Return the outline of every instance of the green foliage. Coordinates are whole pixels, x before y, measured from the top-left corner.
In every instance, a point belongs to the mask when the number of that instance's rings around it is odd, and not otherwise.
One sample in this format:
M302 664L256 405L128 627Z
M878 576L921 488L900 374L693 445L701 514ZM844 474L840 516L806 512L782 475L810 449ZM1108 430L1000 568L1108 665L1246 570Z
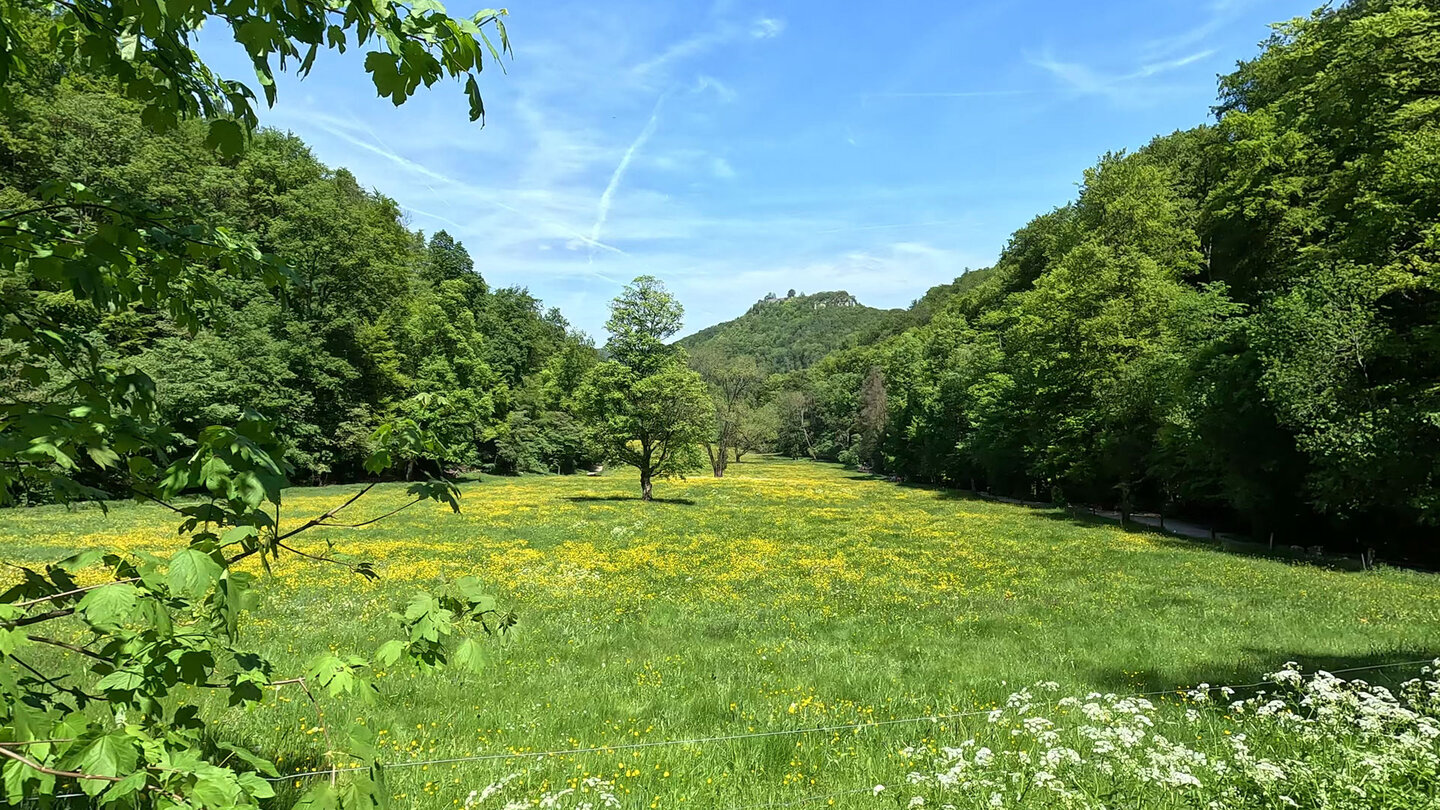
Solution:
M95 552L39 568L19 567L19 582L0 596L0 751L7 805L79 789L101 807L255 807L273 796L274 765L208 728L193 690L219 690L233 707L259 703L266 687L298 686L320 713L316 694L370 696L367 657L323 654L299 677L276 680L271 663L242 646L241 615L255 606L254 574L235 566L252 558L267 569L284 557L304 557L374 579L369 563L296 549L294 537L316 527L344 526L336 516L371 489L367 485L342 505L287 528L282 521L282 495L297 456L313 469L329 469L309 407L345 415L343 386L358 381L324 341L374 329L418 281L413 237L400 224L395 204L360 190L351 175L323 169L292 140L262 134L256 160L237 159L255 125L248 87L213 75L188 46L201 21L228 28L251 55L270 103L274 98L270 59L299 58L305 74L319 48L381 42L366 61L380 92L400 103L422 83L479 70L484 24L504 33L495 11L457 22L433 2L420 7L292 4L163 6L100 2L64 3L41 12L7 1L0 9L0 71L7 163L0 214L0 366L15 373L0 413L0 502L131 497L162 503L174 514L187 545L166 557ZM386 340L374 365L396 373L369 401L390 406L355 418L371 473L434 467L400 510L429 499L458 508L457 491L440 467L453 451L445 397L421 389L408 399ZM399 622L409 641L385 650L387 661L476 670L481 660L471 629L503 633L515 623L467 578L442 595L414 598L437 607ZM337 744L326 729L330 766L359 766L309 791L300 806L373 807L388 803L374 748L359 735ZM446 380L473 413L489 405L477 392L494 381L464 353L461 338L444 357L461 370ZM280 363L255 376L233 377L248 351ZM293 380L318 381L307 399L274 394L275 387ZM475 117L481 112L473 75L466 84ZM459 246L437 241L433 251L453 259ZM98 137L89 142L68 124L77 121ZM250 409L274 405L276 423Z
M608 358L640 374L649 373L670 362L674 356L674 350L664 342L679 330L683 321L683 308L660 280L652 276L639 276L610 303L611 315L605 326L610 335L605 347Z
M206 144L227 155L239 154L258 122L254 108L255 94L247 84L215 75L191 48L191 37L204 23L228 32L249 56L268 106L276 100L274 69L286 70L293 60L296 74L308 75L319 51L379 46L364 59L378 94L400 105L419 89L446 77L464 79L473 121L483 116L483 103L474 74L482 70L486 54L497 64L509 46L500 10L482 10L471 18L451 18L439 3L404 4L387 0L376 3L197 2L178 5L157 5L125 0L83 0L77 3L57 3L40 23L29 4L7 0L0 8L0 83L8 89L15 79L48 69L51 59L116 81L128 97L140 101L145 127L160 131L174 128L183 118L206 118ZM486 27L498 33L499 47L491 43Z
M575 415L563 396L553 396L539 408L524 394L558 354L582 365L594 351L558 315L521 289L489 289L462 244L440 231L427 239L405 229L395 202L360 188L350 173L325 167L295 137L262 130L238 158L222 160L203 146L203 133L190 126L159 136L141 127L136 105L93 83L78 82L15 95L15 114L0 125L6 169L0 171L0 195L22 210L46 204L30 192L49 176L75 176L111 190L108 205L130 208L174 230L181 210L230 241L251 246L267 258L246 273L205 260L186 271L210 288L204 316L188 324L142 301L123 308L75 301L60 289L41 288L23 266L16 269L7 296L29 289L52 319L91 335L99 358L122 374L136 369L155 383L155 420L171 434L161 443L171 455L186 452L203 426L236 420L247 405L275 422L298 480L351 480L362 475L371 432L388 418L423 418L444 443L451 468L505 467L492 432L516 408L526 408L542 425L563 424ZM63 384L64 372L45 365L46 381L16 361L5 366L16 400L38 399ZM45 481L21 485L20 495L33 501L52 497ZM428 414L416 412L419 393L438 397L445 407ZM80 483L102 489L113 480L85 472ZM90 211L81 211L73 227L87 229ZM266 282L266 273L283 276L284 286ZM573 392L574 374L562 382Z
M772 295L758 302L742 317L701 330L680 340L679 345L695 353L706 347L727 356L750 356L767 372L790 372L807 368L831 352L892 334L909 325L903 310L879 310L861 305L848 293L841 291L778 298Z
M663 342L679 328L684 309L656 278L640 276L612 303L611 338L606 347L611 359L592 366L575 396L585 416L592 421L595 438L613 458L638 468L643 500L652 500L652 478L682 474L699 466L699 446L712 432L716 414L702 377L686 366L683 351Z
M715 430L704 443L715 477L722 477L733 455L737 461L742 447L755 450L765 442L764 427L756 416L766 380L755 360L747 356L728 357L713 347L706 347L691 355L688 362L700 375L708 387L713 405Z
M1017 230L996 266L933 291L912 308L922 325L900 335L846 347L772 385L782 452L865 463L903 477L958 484L1029 497L1178 511L1297 543L1388 545L1396 552L1433 554L1432 534L1440 496L1440 274L1439 152L1440 11L1420 0L1384 0L1341 5L1280 25L1260 56L1221 80L1218 124L1160 138L1132 155L1108 155L1086 173L1078 200ZM788 301L757 304L780 313Z
M1060 696L1173 690L1180 684L1252 683L1290 658L1327 670L1428 658L1440 645L1440 592L1435 575L1386 567L1359 574L1240 555L1067 515L968 497L937 487L898 487L829 465L749 456L718 481L706 475L656 486L657 503L639 509L633 473L586 477L491 477L460 483L466 508L459 516L423 503L350 535L330 528L303 547L324 547L323 535L384 563L384 578L360 588L335 567L292 559L283 576L271 580L241 639L276 666L274 680L303 674L317 651L344 659L388 640L409 641L391 613L404 613L417 586L441 597L436 571L479 574L500 607L520 608L524 632L502 646L471 628L490 664L483 675L465 677L453 655L446 671L431 675L404 660L368 671L381 691L371 706L355 695L332 699L311 684L326 711L323 725L298 684L262 689L264 703L226 710L223 690L197 690L210 729L276 763L283 775L325 769L325 724L338 747L350 748L351 720L364 720L387 767L421 760L516 754L505 760L382 769L394 810L460 807L471 793L520 772L478 808L538 800L586 772L605 774L623 803L727 808L790 802L839 791L836 808L902 810L911 795L906 777L922 761L897 756L904 748L956 744L978 732L997 753L1013 743L1013 723L987 724L985 715L1021 684L1057 680ZM79 549L138 542L167 551L173 519L161 506L124 504L109 512L53 506L0 511L0 558L35 568ZM1221 707L1212 716L1178 695L1157 704L1156 728L1168 739L1223 751L1243 731L1256 757L1284 751L1320 770L1339 760L1333 739L1298 745L1287 722L1272 735ZM1155 784L1132 805L1106 800L1111 785L1097 772L1108 807L1183 808L1196 795ZM403 483L381 484L339 516L381 514L405 502ZM305 503L323 511L348 499L353 487L287 489L286 511ZM1388 780L1399 809L1426 806L1435 780ZM795 731L777 739L666 745L653 743L742 733L749 729ZM1414 666L1362 673L1366 681L1391 687L1418 674ZM989 797L927 793L926 807L983 805ZM888 723L935 712L978 712L963 721ZM1292 777L1277 792L1337 784ZM1047 716L1058 724L1085 722L1079 710ZM1207 713L1200 726L1183 725L1188 707ZM535 752L594 747L594 752L535 757ZM814 730L854 723L867 724L854 734ZM599 800L577 789L557 805L573 800ZM1372 807L1356 796L1347 809Z

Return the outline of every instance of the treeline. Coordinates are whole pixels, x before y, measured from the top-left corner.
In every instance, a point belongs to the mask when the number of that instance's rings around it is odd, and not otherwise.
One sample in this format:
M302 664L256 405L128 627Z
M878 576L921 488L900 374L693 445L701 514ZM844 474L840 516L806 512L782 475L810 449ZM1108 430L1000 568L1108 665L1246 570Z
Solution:
M1357 1L1279 26L1259 56L1221 79L1215 124L1162 137L1132 154L1109 154L1086 173L1077 201L1033 220L1013 236L998 263L939 306L928 324L875 344L836 352L814 367L781 379L770 406L779 423L775 447L790 454L840 459L915 481L937 482L1014 495L1180 512L1281 542L1433 551L1440 513L1440 7L1432 0Z
M598 355L591 342L521 287L490 288L462 245L442 231L428 237L409 228L396 202L360 186L348 170L326 168L295 135L261 130L240 154L226 159L205 143L206 124L196 121L162 135L141 123L142 106L121 96L107 79L59 69L29 77L0 126L0 209L23 210L44 204L30 196L57 177L82 184L104 196L152 206L159 229L169 222L203 222L248 239L295 276L280 297L260 278L213 274L224 304L213 308L198 335L176 325L163 305L106 312L81 304L58 288L51 299L60 321L89 335L105 354L97 362L138 368L154 380L161 424L174 434L164 442L173 454L184 453L204 425L232 423L250 409L271 420L284 440L296 482L325 482L359 477L377 422L411 418L443 444L443 456L452 467L506 471L570 471L596 454L575 417L570 395ZM49 375L0 374L0 395L11 401L45 401L72 377L59 369ZM6 283L34 285L22 272ZM1 352L7 363L21 364L23 356ZM45 492L28 492L21 498L44 499Z

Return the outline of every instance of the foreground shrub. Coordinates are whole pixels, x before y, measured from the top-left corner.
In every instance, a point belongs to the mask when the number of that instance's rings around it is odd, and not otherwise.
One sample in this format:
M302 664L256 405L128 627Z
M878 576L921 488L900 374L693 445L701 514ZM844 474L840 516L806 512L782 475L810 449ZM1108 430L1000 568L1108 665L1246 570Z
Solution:
M1058 687L1043 683L1012 695L1004 707L991 712L983 732L954 746L925 745L903 751L916 765L908 777L911 807L976 808L1366 808L1415 808L1440 806L1440 685L1438 660L1394 692L1358 679L1347 681L1321 670L1306 677L1294 663L1267 677L1268 684L1248 698L1232 700L1233 690L1202 687L1180 695L1181 706L1160 706L1146 698L1093 693L1081 699L1040 700L1037 695Z

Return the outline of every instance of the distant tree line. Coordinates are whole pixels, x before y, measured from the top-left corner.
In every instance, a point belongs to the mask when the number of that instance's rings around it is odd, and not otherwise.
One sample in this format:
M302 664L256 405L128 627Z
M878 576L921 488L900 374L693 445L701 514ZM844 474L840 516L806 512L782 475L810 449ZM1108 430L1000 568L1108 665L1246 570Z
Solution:
M1037 218L1014 234L996 266L962 277L965 289L928 306L924 325L880 341L835 352L812 367L771 380L769 404L779 423L774 447L792 455L839 459L914 481L937 482L1035 498L1183 512L1283 542L1432 549L1440 524L1440 8L1431 0L1373 0L1331 7L1278 27L1260 55L1221 79L1216 123L1158 138L1133 154L1109 154L1085 174L1078 200Z
M396 203L319 162L295 136L262 129L233 150L215 137L224 117L157 128L111 78L39 58L7 84L9 106L0 125L0 210L41 211L56 177L251 241L293 278L281 291L263 276L217 272L203 279L211 312L181 319L159 299L108 309L80 303L60 285L11 271L0 290L42 320L64 324L96 347L95 367L133 367L154 384L164 434L154 440L178 457L194 446L203 427L258 412L272 421L299 482L341 481L363 476L376 425L400 419L434 437L445 466L509 473L571 470L615 458L638 464L648 498L651 478L704 465L718 475L746 452L766 450L841 461L894 476L1032 497L1188 514L1287 542L1401 546L1433 537L1440 514L1440 15L1432 0L1377 0L1344 4L1280 26L1261 54L1221 80L1216 123L1162 137L1133 153L1108 155L1086 173L1078 199L1017 230L997 264L930 291L907 310L872 310L842 292L767 297L743 317L666 345L678 327L679 305L654 279L637 279L616 302L603 351L521 288L491 289L464 246L445 233L412 232ZM0 399L29 414L62 400L75 375L13 350L13 337L0 338ZM31 464L9 478L7 498L48 500L43 465ZM111 468L99 463L77 475L102 489ZM39 334L9 314L16 335ZM697 413L694 394L703 389L710 405Z
M394 418L411 419L440 440L447 466L500 472L567 471L595 462L601 453L580 424L572 395L598 355L590 341L521 287L491 288L463 245L443 230L427 236L409 228L397 203L360 185L349 171L323 166L298 137L272 130L257 131L244 150L228 157L207 144L208 121L189 121L162 133L143 124L143 104L125 98L108 78L57 68L25 75L0 126L0 209L23 210L45 205L35 195L56 177L162 212L172 220L203 222L249 240L295 276L284 295L273 294L263 279L214 276L222 301L195 335L158 302L109 311L78 304L60 290L39 290L65 325L94 337L103 362L135 367L154 381L160 419L173 434L163 442L174 456L189 452L203 426L231 421L251 409L273 422L298 482L321 483L356 479L373 448L375 425ZM17 373L26 358L0 350L0 399L42 402L70 383L63 372L41 379ZM50 497L39 478L21 476L13 494L32 502ZM106 483L101 470L87 472L96 486ZM13 273L7 284L34 284Z

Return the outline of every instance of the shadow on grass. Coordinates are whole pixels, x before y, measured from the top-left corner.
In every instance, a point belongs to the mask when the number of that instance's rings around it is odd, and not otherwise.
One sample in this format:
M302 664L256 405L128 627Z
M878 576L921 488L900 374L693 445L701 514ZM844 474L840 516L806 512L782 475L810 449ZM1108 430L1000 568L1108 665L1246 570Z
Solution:
M1310 555L1286 545L1268 549L1261 544L1244 541L1222 531L1223 543L1138 522L1122 526L1116 519L1057 504L1041 504L982 496L974 492L935 484L894 482L883 476L857 472L846 476L847 480L891 483L899 487L932 493L936 499L1007 504L1025 509L1035 516L1081 528L1117 528L1131 534L1149 534L1164 542L1167 546L1190 549L1201 548L1230 555L1263 559L1295 565L1314 566L1342 572L1362 572L1366 570L1364 561L1357 556L1341 553ZM1434 571L1434 568L1397 560L1380 560L1390 566L1420 571Z
M582 496L565 496L564 500L575 502L624 502L631 501L640 502L644 500L638 496L628 495L610 495L606 496L590 495ZM697 503L693 500L685 498L653 498L652 503L692 506Z
M1262 663L1241 664L1233 657L1183 665L1155 667L1138 671L1104 668L1090 668L1089 677L1093 683L1120 693L1190 687L1200 684L1242 686L1264 682L1267 674L1280 668L1287 662L1297 662L1304 674L1324 670L1346 680L1358 679L1392 688L1419 675L1422 666L1440 655L1440 650L1425 650L1410 648L1350 655L1297 650L1276 644L1273 648L1246 648L1246 657ZM1244 695L1261 687L1236 690Z

